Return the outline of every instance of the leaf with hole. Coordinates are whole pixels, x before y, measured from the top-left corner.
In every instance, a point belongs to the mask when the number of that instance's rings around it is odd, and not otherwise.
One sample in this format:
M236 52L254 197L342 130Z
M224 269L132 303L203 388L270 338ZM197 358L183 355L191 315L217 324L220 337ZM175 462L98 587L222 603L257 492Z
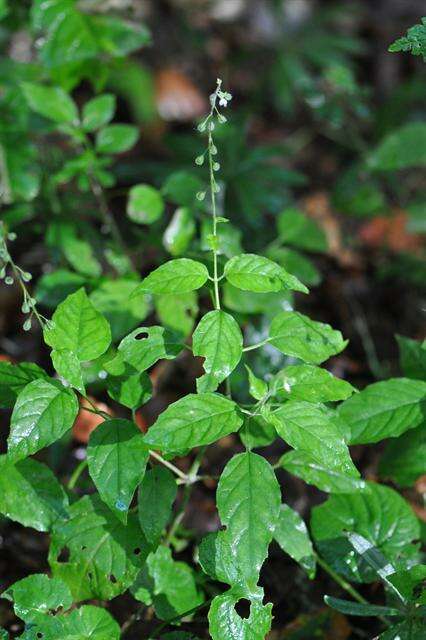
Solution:
M60 609L66 610L70 608L73 602L71 593L67 585L57 578L50 578L45 574L33 574L12 584L7 590L2 593L2 597L7 599L13 602L15 614L27 623L38 619L42 616L49 613L54 614Z

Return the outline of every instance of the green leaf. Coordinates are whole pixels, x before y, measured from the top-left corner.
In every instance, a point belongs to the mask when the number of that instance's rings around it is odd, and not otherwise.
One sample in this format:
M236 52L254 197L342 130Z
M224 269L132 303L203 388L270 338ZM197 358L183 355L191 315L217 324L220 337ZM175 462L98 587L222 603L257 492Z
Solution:
M424 421L419 427L410 430L399 437L388 442L379 464L379 474L381 478L386 478L403 487L409 487L414 485L417 479L426 474L426 424Z
M94 306L110 323L113 340L120 339L146 318L149 312L149 304L147 296L140 296L136 299L129 299L135 287L136 283L133 279L119 278L121 279L105 281L94 291L90 295L90 300Z
M278 216L278 232L280 240L284 243L310 251L323 252L327 250L327 242L324 232L318 226L315 221L311 219L296 209L291 208L287 208Z
M398 39L390 45L388 50L391 52L409 52L415 56L423 56L423 58L426 62L426 18L423 16L421 24L417 24L411 27L407 31L407 35Z
M163 214L165 206L161 193L151 185L139 184L132 187L129 192L129 197L127 205L127 216L134 222L141 224L152 224L158 220Z
M91 244L85 240L72 235L69 236L62 239L62 248L66 259L71 266L78 272L88 277L97 278L102 274L102 269L101 265L95 256Z
M176 497L177 489L175 478L171 472L160 464L147 471L139 487L138 500L138 515L141 528L148 542L154 546L158 544L162 533L171 516L173 503Z
M189 259L182 258L166 262L150 273L134 291L133 296L143 293L164 294L186 293L200 288L205 284L209 276L208 271L205 265L199 262Z
M272 619L272 604L262 605L262 598L257 597L250 600L250 614L248 618L241 618L234 607L240 599L239 594L229 591L221 596L216 596L211 605L208 617L209 619L209 630L212 640L264 640L271 627Z
M205 358L203 365L206 374L197 379L197 391L202 393L216 390L221 382L227 378L238 364L242 356L243 338L239 325L232 316L221 310L215 310L208 313L203 317L193 333L193 342L192 346L193 354Z
M143 477L149 456L148 448L144 445L142 435L138 428L130 421L121 419L112 419L105 421L92 432L87 450L87 456L89 471L102 499L119 519L125 523L127 522L127 513L135 491Z
M350 444L358 444L375 443L385 438L396 437L408 430L417 426L423 422L426 408L426 382L401 378L390 379L371 384L358 394L345 401L339 408L339 415L348 425L350 429Z
M176 453L198 446L210 444L223 437L238 430L241 425L242 421L237 412L237 405L232 401L218 394L208 393L190 394L173 403L164 411L160 415L156 422L150 428L144 440L151 448L157 448L166 453Z
M163 244L166 250L173 256L178 256L185 253L196 232L196 227L192 211L187 207L179 207L175 212L166 229L163 236Z
M306 570L311 579L315 576L315 558L311 540L305 524L299 514L284 503L281 507L278 523L274 534L274 538L283 550L287 553Z
M268 392L268 387L267 383L260 379L256 377L250 368L246 364L245 366L248 374L249 384L249 392L252 397L257 400L261 400Z
M39 617L36 624L30 626L29 631L28 640L42 638L45 640L55 640L60 637L63 640L119 640L120 636L120 628L118 624L111 616L106 609L90 605L84 605L78 609L75 609L69 613L59 616L49 616ZM27 634L23 638L27 639Z
M321 280L321 275L314 263L304 255L293 249L281 247L272 247L267 250L267 256L279 264L288 272L295 275L300 280L310 286L314 286L319 284Z
M407 602L412 602L419 604L426 605L426 564L420 564L411 567L406 570L401 570L391 574L388 576L388 580L397 590Z
M95 308L87 296L86 291L82 288L68 296L59 306L53 315L52 319L44 331L45 342L54 349L67 349L73 352L80 361L86 361L95 359L104 353L111 343L111 332L108 322Z
M377 575L394 593L398 597L400 601L404 602L404 598L399 592L397 588L389 581L388 576L394 574L396 570L393 564L389 562L382 552L365 538L357 533L348 533L347 536L349 543L356 552L374 571ZM402 559L403 566L406 566L408 559Z
M163 186L163 193L167 199L178 205L191 207L196 201L196 194L203 189L203 182L195 175L186 171L178 171L171 174L167 179Z
M78 390L81 394L85 395L85 389L82 371L80 362L74 352L68 349L60 349L51 351L51 357L54 368L58 375L66 381L73 387Z
M277 439L277 434L274 426L265 420L259 415L252 417L246 416L244 426L239 433L241 440L248 449L260 447L264 447L269 445Z
M190 334L195 324L195 319L198 314L198 307L197 294L192 291L185 294L166 295L156 296L154 302L157 315L163 325L186 336Z
M372 153L369 158L369 165L373 170L388 171L394 171L417 167L422 167L426 165L426 123L422 122L411 122L392 132L386 136Z
M48 377L45 371L40 367L34 363L24 362L15 365L5 361L0 361L0 407L12 408L19 394L27 384L35 380Z
M368 483L370 491L344 495L333 495L324 503L312 509L311 532L320 553L333 569L351 580L362 581L374 581L375 573L361 558L354 555L352 547L347 537L347 531L359 534L384 555L388 562L394 562L401 555L406 553L411 541L419 537L419 526L416 516L405 500L395 491L387 487L373 483Z
M269 292L276 292L282 289L289 289L308 293L308 289L294 276L290 274L277 264L267 258L253 254L243 254L234 257L226 263L225 267L224 274L229 283L234 286L243 290L262 293Z
M354 616L378 617L379 616L401 616L401 611L395 608L360 603L352 601L348 601L326 595L324 598L325 603L335 610L347 615Z
M98 131L96 138L96 150L100 153L121 153L126 151L133 147L139 136L138 128L134 126L125 124L112 124Z
M109 122L113 118L116 107L116 97L112 94L103 94L92 99L84 105L82 113L82 122L84 130L90 132L95 131Z
M28 82L24 82L21 86L25 97L31 109L43 116L60 124L78 124L78 113L76 105L70 96L62 89L58 87L50 87L38 84Z
M305 453L312 457L321 464L339 472L350 475L359 475L352 461L343 437L333 418L333 414L323 409L320 405L316 406L310 403L301 401L289 401L277 410L264 416L269 421L273 424L280 436L291 446L295 449Z
M261 567L267 555L269 546L279 519L281 499L281 492L272 467L262 456L249 452L234 456L227 464L221 475L217 490L217 506L222 523L227 529L220 534L229 542L230 561L238 568L241 584L250 592L255 591Z
M315 486L321 490L328 493L355 493L367 489L367 483L356 473L349 474L345 471L341 471L331 468L328 464L320 463L312 456L302 451L291 451L284 454L280 459L279 463L282 468L296 476L301 478L306 482Z
M85 278L80 274L68 271L64 269L59 269L41 276L37 283L36 290L36 296L37 302L50 308L54 308L66 298L69 294L73 293L85 284Z
M32 621L42 614L55 614L59 608L66 610L70 608L72 604L72 597L69 588L60 579L50 578L44 574L33 574L15 583L2 593L2 597L7 599L13 602L15 614L24 621L28 622Z
M270 387L280 399L301 400L314 403L323 402L335 402L340 400L344 400L351 396L355 390L351 384L345 381L335 377L328 371L322 368L310 365L290 365L274 376L270 384Z
M270 329L270 343L284 354L298 358L309 364L320 364L331 356L341 352L346 346L348 341L344 340L340 331L333 330L330 325L314 321L298 312L284 311L273 319Z
M67 389L57 381L52 379L46 380L40 379L29 383L19 395L12 414L10 433L8 439L8 450L10 458L15 461L26 457L53 443L71 428L79 410L78 402L73 392Z
M422 342L397 335L396 337L399 349L401 369L406 377L424 380L426 379L426 339Z
M0 456L0 513L9 518L27 527L31 527L39 531L48 531L58 519L66 517L68 506L68 499L62 487L48 467L33 459L26 459L14 464L5 456Z
M139 526L135 514L129 514L127 526L123 525L97 495L83 497L71 506L69 519L56 522L53 531L49 560L53 576L62 579L70 588L75 602L92 598L108 600L125 591L134 581L150 550ZM61 554L65 549L68 559L62 559Z
M157 616L163 619L168 619L188 611L202 603L204 598L198 590L195 580L194 573L190 566L183 562L177 562L173 560L170 549L162 545L155 552L150 554L147 559L147 565L149 573L154 583L154 594L153 603Z
M150 400L152 396L152 382L148 375L144 372L127 376L115 377L110 375L107 379L107 388L108 394L112 399L130 409L136 410Z
M225 282L223 289L224 295L224 304L229 309L240 313L249 314L261 314L269 318L280 312L284 308L292 308L293 294L289 291L283 291L272 293L258 293L242 291Z
M182 343L178 341L177 336L160 326L153 326L149 327L140 327L124 338L119 344L117 356L105 365L106 370L115 375L132 374L145 371L160 359L174 359L181 351L183 347Z

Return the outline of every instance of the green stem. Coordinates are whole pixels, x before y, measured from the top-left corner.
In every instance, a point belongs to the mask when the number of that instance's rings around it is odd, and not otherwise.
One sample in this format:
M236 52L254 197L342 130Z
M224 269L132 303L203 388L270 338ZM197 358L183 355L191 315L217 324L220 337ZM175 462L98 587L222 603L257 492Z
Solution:
M243 348L243 352L247 352L253 350L254 350L263 346L271 341L271 338L267 338L262 341L253 345L248 346Z
M176 475L180 478L186 483L188 478L188 476L177 467L165 459L160 455L154 451L150 450L149 452L151 456L170 470Z
M347 592L355 600L359 603L366 605L371 605L352 585L339 575L330 567L326 561L321 558L318 554L314 552L315 558L318 563L322 568L335 582L339 584L341 588ZM391 623L383 616L377 616L385 626L390 627Z
M218 271L218 254L216 245L217 243L217 222L216 199L216 195L215 191L216 185L214 174L212 149L214 144L211 132L209 130L208 145L209 171L210 179L210 191L213 220L213 275L214 293L215 309L220 310L219 280Z
M70 490L70 491L74 489L81 475L88 465L87 458L79 463L73 472L71 476L67 485L68 490Z

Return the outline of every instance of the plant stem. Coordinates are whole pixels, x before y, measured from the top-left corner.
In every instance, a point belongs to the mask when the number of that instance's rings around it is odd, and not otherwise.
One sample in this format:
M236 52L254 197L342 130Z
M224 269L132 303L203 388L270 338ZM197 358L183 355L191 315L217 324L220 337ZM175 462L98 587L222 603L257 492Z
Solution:
M243 352L247 352L253 350L254 350L263 346L271 341L271 338L267 338L262 341L253 345L248 346L243 348Z
M87 458L79 463L73 472L67 484L68 491L69 490L73 490L75 487L81 475L88 465Z
M186 483L188 478L188 476L173 464L166 460L160 455L154 451L150 450L149 452L152 457L169 469Z
M208 145L209 173L210 177L210 192L213 221L213 276L214 290L215 308L220 311L219 281L218 272L217 232L217 223L216 200L216 183L214 175L213 160L212 150L214 146L211 130L209 128Z

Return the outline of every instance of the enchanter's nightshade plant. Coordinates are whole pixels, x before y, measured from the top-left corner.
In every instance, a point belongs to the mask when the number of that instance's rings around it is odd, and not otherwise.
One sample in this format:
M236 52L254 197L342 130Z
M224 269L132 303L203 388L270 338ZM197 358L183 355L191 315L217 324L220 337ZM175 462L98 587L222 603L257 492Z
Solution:
M176 257L150 272L132 291L130 300L177 300L199 290L206 311L197 322L192 339L163 325L140 326L114 344L109 323L82 288L67 296L48 321L41 317L25 286L30 277L14 264L9 252L7 230L2 226L1 274L7 284L17 279L24 291L24 311L40 320L56 374L53 378L37 365L0 363L0 403L12 410L7 453L0 458L0 512L23 525L50 532L49 562L51 575L37 573L15 583L3 593L25 624L22 638L112 640L125 636L145 610L157 619L150 638L195 638L186 632L162 636L162 632L208 607L209 632L213 640L264 640L271 628L274 612L259 582L261 569L273 540L314 579L317 563L351 596L351 602L326 596L328 605L349 615L378 616L383 624L382 640L423 637L426 601L423 586L426 573L416 542L420 536L419 522L407 502L393 488L362 479L350 456L349 445L374 443L391 437L395 455L384 454L383 475L401 483L400 456L423 447L426 386L411 363L424 361L424 347L401 340L407 376L374 383L358 393L351 385L320 366L344 349L347 342L339 331L289 308L274 315L267 337L256 344L246 344L245 331L222 298L224 284L260 297L287 290L308 294L306 286L295 276L265 256L243 253L227 259L221 249L220 229L229 223L218 211L220 163L215 142L215 130L227 123L223 111L232 99L218 79L209 114L197 129L208 139L205 151L194 162L208 171L208 188L197 193L210 258ZM79 398L86 398L88 363L98 371L109 394L123 409L116 419L89 405L103 420L90 437L86 459L76 468L65 489L35 454L62 438L71 428L79 410ZM203 538L196 549L194 567L174 557L183 548L180 526L194 484L209 480L202 471L206 448L232 433L240 439L239 451L225 463L217 484L216 499L221 528ZM148 371L158 360L175 360L185 349L202 358L204 372L196 379L196 391L168 405L144 435L135 424L136 412L154 393ZM279 484L276 474L282 468L331 495L312 511L311 538L301 516L286 503L286 487ZM262 380L248 365L251 352L269 345L291 359L279 373ZM107 609L82 602L107 601L129 590L142 609L120 628ZM130 196L129 211L134 216L160 216L162 204L146 186ZM113 106L105 95L84 111L87 130L104 127ZM370 605L351 584L375 581L382 579L387 597L385 606ZM240 363L246 364L249 404L239 403L232 387L232 373ZM274 464L257 451L280 437L291 449ZM78 499L75 487L87 466L94 489ZM76 138L81 130L77 113L64 101L57 102L61 109L69 108L69 132ZM97 149L114 152L112 137L98 133ZM26 86L30 101L40 110L39 89ZM89 147L90 158L101 182L104 170ZM238 602L249 601L249 617L240 616ZM190 469L184 472L176 458L191 457ZM173 508L179 491L179 509Z

